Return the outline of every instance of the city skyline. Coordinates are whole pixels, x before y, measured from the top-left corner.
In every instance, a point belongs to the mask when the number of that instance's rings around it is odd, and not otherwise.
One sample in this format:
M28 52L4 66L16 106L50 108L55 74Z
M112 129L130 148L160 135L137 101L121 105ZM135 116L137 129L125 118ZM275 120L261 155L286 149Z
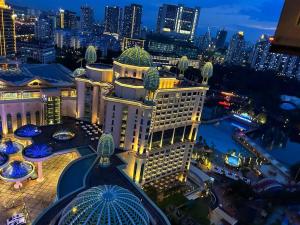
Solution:
M57 0L46 2L46 3L35 0L27 0L26 2L19 0L11 0L9 3L47 10L56 10L61 7L65 9L72 10L80 14L80 5L87 4L94 8L96 20L103 22L104 16L105 5L117 5L123 7L126 5L133 3L142 4L146 10L143 12L142 21L142 25L154 30L156 27L157 17L159 8L163 3L170 4L184 4L189 7L201 7L198 26L196 30L196 35L204 34L209 26L214 34L219 28L225 28L229 33L227 39L237 31L241 30L245 32L245 37L246 41L254 42L263 34L273 35L279 19L279 15L283 4L283 0L272 1L270 0L260 0L251 1L251 6L249 5L249 1L245 0L240 1L232 0L224 2L219 0L198 2L194 0L190 1L187 3L175 0L173 0L166 2L157 1L157 0L149 2L140 0L134 1L124 0L126 1L119 2L115 0L106 0L100 4L95 0L77 1L75 5L73 1L68 0L64 1ZM271 4L273 10L268 10Z

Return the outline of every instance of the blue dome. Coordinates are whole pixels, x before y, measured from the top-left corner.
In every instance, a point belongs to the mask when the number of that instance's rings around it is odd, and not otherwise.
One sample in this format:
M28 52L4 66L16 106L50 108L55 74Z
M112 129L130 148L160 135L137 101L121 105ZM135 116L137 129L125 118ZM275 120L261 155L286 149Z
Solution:
M7 154L3 153L0 152L0 168L5 167L9 160L9 156Z
M32 163L26 162L15 160L17 161L10 162L7 166L3 168L0 174L0 177L5 180L10 181L12 181L24 179L28 178L34 171L34 167Z
M58 225L67 225L71 224L76 225L88 224L99 225L148 225L150 224L148 215L138 198L126 189L118 186L106 185L103 186L93 187L81 193L63 210L62 215L59 221Z
M23 138L27 138L34 137L40 134L41 132L41 131L38 126L32 124L28 124L26 125L25 125L17 129L14 133L16 136Z
M39 159L46 158L52 155L53 153L53 148L50 146L46 144L34 144L30 145L25 148L24 147L23 154L24 156L29 159Z
M10 140L6 141L5 142L0 144L0 152L4 153L9 155L17 153L23 149L23 145L20 144L16 142L13 142Z

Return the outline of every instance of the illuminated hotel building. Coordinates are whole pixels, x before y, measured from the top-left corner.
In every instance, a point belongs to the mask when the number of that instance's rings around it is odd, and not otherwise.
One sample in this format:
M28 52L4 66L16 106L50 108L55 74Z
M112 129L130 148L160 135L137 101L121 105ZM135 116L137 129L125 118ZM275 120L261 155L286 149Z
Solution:
M12 9L11 10L10 6L6 5L4 0L0 0L0 56L11 57L15 55L16 51L16 41L15 22L15 16Z
M113 76L113 72L112 67L108 65L96 64L91 64L86 66L86 71L76 76L77 102L77 118L88 121L94 123L98 123L103 124L104 120L104 104L103 95L108 92L108 90L112 88ZM77 70L82 70L81 68Z
M24 64L20 65L14 64L2 64L0 71L0 118L1 134L6 135L12 134L16 129L26 124L32 124L43 125L61 123L61 116L67 116L76 117L76 92L74 80L71 71L58 64Z
M149 94L144 87L144 79L149 69L153 66L151 56L141 48L136 47L125 50L115 61L112 68L108 66L96 64L89 65L86 72L76 77L77 89L77 107L78 117L101 123L105 132L112 134L117 147L125 151L120 156L127 162L127 166L124 170L136 183L142 186L149 185L164 188L176 183L177 180L184 181L188 171L193 148L197 133L206 92L208 87L206 82L196 85L176 78L174 74L164 71L160 71L159 88L151 95L154 99L148 100Z

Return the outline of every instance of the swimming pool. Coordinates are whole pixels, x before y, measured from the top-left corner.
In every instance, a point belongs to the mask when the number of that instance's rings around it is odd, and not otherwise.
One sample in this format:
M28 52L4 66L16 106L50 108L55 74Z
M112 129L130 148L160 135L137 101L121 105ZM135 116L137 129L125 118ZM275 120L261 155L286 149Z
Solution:
M201 124L199 128L198 137L202 136L210 147L214 145L217 150L224 154L231 150L235 149L238 153L240 153L244 156L253 156L253 154L243 147L234 141L232 138L233 133L238 129L243 129L247 130L249 127L235 120L231 119L227 119L215 123L209 124ZM251 139L260 146L277 160L283 164L288 167L300 161L300 143L292 142L289 138L283 147L276 147L269 149L263 148L261 144L258 139Z
M226 119L212 124L201 124L199 128L198 136L197 141L201 135L205 140L209 147L214 146L216 147L214 148L224 154L231 150L236 150L238 154L239 153L240 153L244 156L252 156L253 154L243 147L234 141L232 138L233 133L238 129L243 129L248 130L249 126L246 125L239 122L235 120L230 119Z

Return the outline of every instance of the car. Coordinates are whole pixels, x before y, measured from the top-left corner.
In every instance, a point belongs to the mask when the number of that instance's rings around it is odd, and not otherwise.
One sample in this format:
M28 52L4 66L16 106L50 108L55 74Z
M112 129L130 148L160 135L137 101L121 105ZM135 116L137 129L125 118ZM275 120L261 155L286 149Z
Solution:
M14 214L13 216L8 219L7 218L7 222L6 225L26 225L26 219L24 214L22 213L17 213L19 214Z

